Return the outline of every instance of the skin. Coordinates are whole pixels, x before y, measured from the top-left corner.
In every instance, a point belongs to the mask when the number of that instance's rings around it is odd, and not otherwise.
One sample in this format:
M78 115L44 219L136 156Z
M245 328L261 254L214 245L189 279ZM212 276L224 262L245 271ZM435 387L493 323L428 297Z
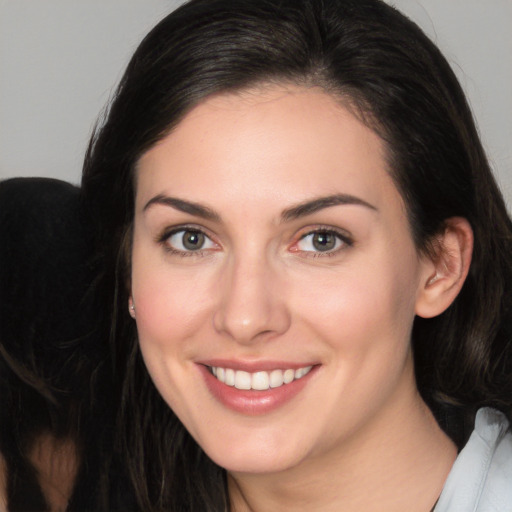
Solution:
M76 447L72 440L68 439L57 439L49 433L44 433L37 440L29 455L31 461L38 474L38 480L46 500L50 507L51 512L64 512L67 507L69 499L71 496L77 473L78 457L76 451Z
M47 432L38 437L29 453L30 462L36 470L39 484L51 512L62 512L66 510L72 491L77 472L77 456L75 444L70 439L57 439ZM5 460L0 453L0 512L7 511L7 466Z
M209 456L228 471L230 494L234 511L258 510L428 511L436 500L456 455L456 448L442 432L416 390L410 340L414 315L435 316L451 304L464 280L471 253L471 231L464 219L451 219L439 240L443 253L432 259L420 255L414 245L403 201L387 171L384 143L335 99L318 89L275 86L213 97L198 105L171 133L142 157L138 164L132 259L131 314L136 320L143 357L156 388ZM316 367L299 393L282 405L264 414L248 414L228 408L212 395L199 368L212 357L259 364L270 360L305 366L312 363ZM326 206L301 216L289 214L300 204L336 193L351 197L350 203ZM202 251L188 251L181 245L182 233L167 236L183 226L203 231L208 236ZM335 250L322 253L311 244L314 229L340 233ZM208 207L208 219L161 197L171 197Z

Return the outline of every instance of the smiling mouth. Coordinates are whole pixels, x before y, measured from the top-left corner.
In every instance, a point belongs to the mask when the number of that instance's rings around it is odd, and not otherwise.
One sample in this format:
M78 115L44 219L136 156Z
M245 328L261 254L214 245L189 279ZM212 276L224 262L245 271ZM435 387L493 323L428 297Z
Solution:
M260 371L252 373L246 371L212 366L208 368L210 372L216 379L225 384L240 390L255 390L262 391L280 387L302 378L310 372L313 366L308 366L296 369L286 369L284 370L278 369L270 371Z

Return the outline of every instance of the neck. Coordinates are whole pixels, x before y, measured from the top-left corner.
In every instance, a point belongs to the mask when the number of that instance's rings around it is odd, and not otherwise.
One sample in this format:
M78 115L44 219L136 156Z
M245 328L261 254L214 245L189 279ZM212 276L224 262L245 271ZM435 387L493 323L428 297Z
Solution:
M320 456L304 460L298 465L276 474L228 474L228 483L233 512L257 512L271 510L289 511L314 509L326 512L376 512L384 510L392 510L396 512L429 512L437 500L457 453L456 447L441 429L415 389L405 403L401 400L400 406L375 418L352 438Z

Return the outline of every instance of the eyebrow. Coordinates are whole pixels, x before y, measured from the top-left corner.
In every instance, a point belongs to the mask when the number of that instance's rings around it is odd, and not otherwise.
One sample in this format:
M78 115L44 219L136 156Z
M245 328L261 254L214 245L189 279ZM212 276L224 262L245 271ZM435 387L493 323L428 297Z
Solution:
M221 219L220 215L210 208L200 204L173 197L166 196L162 194L159 194L148 201L142 210L145 212L152 206L157 204L171 207L179 211L208 220L217 221L218 223Z
M355 205L362 206L374 211L378 211L376 207L365 201L357 197L346 194L335 194L333 195L316 198L284 210L281 215L282 221L288 221L295 220L302 217L310 215L320 210L334 206L343 205Z
M323 209L340 205L355 205L362 206L374 211L378 211L376 207L365 201L352 195L344 194L335 194L330 196L320 197L307 201L286 209L281 214L281 221L285 222L298 219L312 214ZM171 207L179 211L212 221L221 222L221 216L216 212L207 206L177 198L159 194L148 201L143 209L144 212L154 205L161 205Z

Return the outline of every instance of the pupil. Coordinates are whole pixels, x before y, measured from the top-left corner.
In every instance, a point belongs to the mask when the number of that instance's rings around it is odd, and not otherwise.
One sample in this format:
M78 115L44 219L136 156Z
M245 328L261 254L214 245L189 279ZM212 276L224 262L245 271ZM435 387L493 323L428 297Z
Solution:
M198 250L203 246L204 242L204 234L196 231L188 231L184 233L182 242L184 247L189 250Z
M336 240L335 236L331 233L325 232L315 233L313 239L313 245L317 250L321 251L325 251L332 250L335 246Z

